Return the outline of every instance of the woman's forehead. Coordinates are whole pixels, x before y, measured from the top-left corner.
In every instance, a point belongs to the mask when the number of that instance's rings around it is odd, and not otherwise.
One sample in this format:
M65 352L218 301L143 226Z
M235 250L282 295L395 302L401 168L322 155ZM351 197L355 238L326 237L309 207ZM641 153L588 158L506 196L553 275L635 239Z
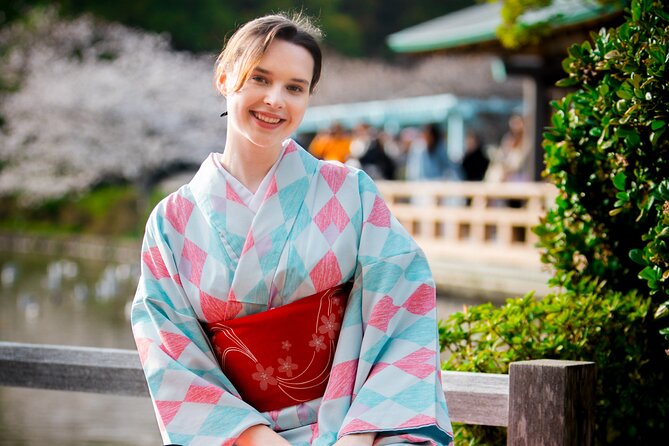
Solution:
M263 70L272 72L293 73L305 79L311 79L314 67L314 61L310 52L305 48L299 45L283 40L277 39L271 43L264 54L260 59L255 67Z

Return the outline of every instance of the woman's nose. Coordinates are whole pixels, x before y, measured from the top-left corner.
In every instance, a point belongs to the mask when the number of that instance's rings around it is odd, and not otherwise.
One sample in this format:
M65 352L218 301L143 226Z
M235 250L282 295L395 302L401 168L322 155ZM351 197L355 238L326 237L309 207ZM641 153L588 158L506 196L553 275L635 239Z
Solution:
M269 88L265 96L265 103L272 107L278 108L282 108L284 104L283 89L279 86L273 86Z

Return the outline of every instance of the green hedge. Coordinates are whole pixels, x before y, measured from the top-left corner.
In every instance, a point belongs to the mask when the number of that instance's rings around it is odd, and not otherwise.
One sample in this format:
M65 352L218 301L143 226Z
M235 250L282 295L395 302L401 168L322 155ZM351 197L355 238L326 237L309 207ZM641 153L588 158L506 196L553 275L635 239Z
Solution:
M656 404L653 400L654 390L645 379L652 373L653 364L640 360L648 356L648 332L644 327L651 301L632 293L607 292L604 287L592 283L585 293L568 292L549 295L538 301L531 293L522 298L510 299L501 308L488 304L471 307L460 313L456 313L440 323L440 342L448 358L443 365L444 369L488 373L508 373L509 364L515 361L544 358L595 361L598 367L597 393L598 397L596 411L599 428L598 436L603 444L620 437L637 438L638 412L652 412ZM477 444L505 445L506 429L485 427L456 426L456 444Z
M34 203L25 203L20 196L4 196L0 198L0 229L13 232L27 232L47 234L56 234L71 233L136 237L141 236L148 211L139 211L138 196L135 188L130 185L109 185L99 187L80 196L71 196ZM156 201L160 198L155 196L151 201Z

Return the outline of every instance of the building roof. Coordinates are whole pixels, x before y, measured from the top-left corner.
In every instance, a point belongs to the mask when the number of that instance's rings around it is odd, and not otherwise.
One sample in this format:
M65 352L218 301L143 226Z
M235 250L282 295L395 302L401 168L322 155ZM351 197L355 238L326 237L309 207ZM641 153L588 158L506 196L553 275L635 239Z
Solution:
M424 52L449 49L497 41L496 31L501 23L501 2L476 5L439 17L392 34L387 37L387 43L392 50L399 53ZM578 25L600 20L605 17L618 14L622 10L622 6L602 5L593 0L554 0L550 6L541 9L525 12L520 19L521 23L532 25L547 21L556 29Z
M336 121L349 128L360 122L366 122L375 126L403 126L445 120L452 112L466 118L478 112L499 113L508 113L519 106L522 95L522 80L510 78L501 82L494 79L492 66L496 60L492 56L461 54L457 55L439 55L404 61L399 64L367 59L352 59L329 54L325 59L322 77L300 127L300 132L314 132Z
M519 80L511 79L501 83L493 77L493 67L497 59L488 55L474 55L470 54L448 55L444 54L405 60L395 63L379 60L347 58L335 55L325 57L321 80L311 100L312 106L372 101L436 95L448 93L460 97L483 99L498 97L506 99L516 99L522 95L522 84Z

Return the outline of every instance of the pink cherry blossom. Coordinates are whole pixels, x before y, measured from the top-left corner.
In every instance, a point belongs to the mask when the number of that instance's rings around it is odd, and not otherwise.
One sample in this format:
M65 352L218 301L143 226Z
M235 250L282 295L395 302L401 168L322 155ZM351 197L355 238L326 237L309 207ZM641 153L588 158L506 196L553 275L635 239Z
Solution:
M280 365L278 369L279 369L279 371L286 374L286 376L290 377L294 376L292 371L297 369L298 365L292 362L292 357L288 355L285 359L279 358L278 361Z
M261 364L257 363L256 366L257 372L252 374L252 378L257 381L259 381L259 385L262 391L266 391L269 385L277 385L278 381L272 376L274 371L273 367L264 368Z
M0 136L0 161L5 167L0 178L0 194L20 192L25 199L35 201L86 190L105 177L122 178L136 183L150 174L174 163L198 165L211 149L220 145L226 121L217 117L224 106L217 97L211 82L211 58L172 50L166 36L138 31L117 24L97 22L88 16L69 21L60 20L56 14L47 14L36 21L38 30L21 29L20 24L0 29L0 42L15 39L2 72L21 79L21 88L0 100L0 113L6 120L7 131ZM76 48L78 57L70 57Z
M321 316L321 321L324 323L318 329L321 334L327 333L330 339L334 339L336 334L340 327L340 323L336 321L336 317L335 314L331 314L328 316Z
M326 349L326 345L324 341L324 336L319 336L316 334L312 334L312 339L309 343L309 346L314 347L317 353L321 350L325 350Z

